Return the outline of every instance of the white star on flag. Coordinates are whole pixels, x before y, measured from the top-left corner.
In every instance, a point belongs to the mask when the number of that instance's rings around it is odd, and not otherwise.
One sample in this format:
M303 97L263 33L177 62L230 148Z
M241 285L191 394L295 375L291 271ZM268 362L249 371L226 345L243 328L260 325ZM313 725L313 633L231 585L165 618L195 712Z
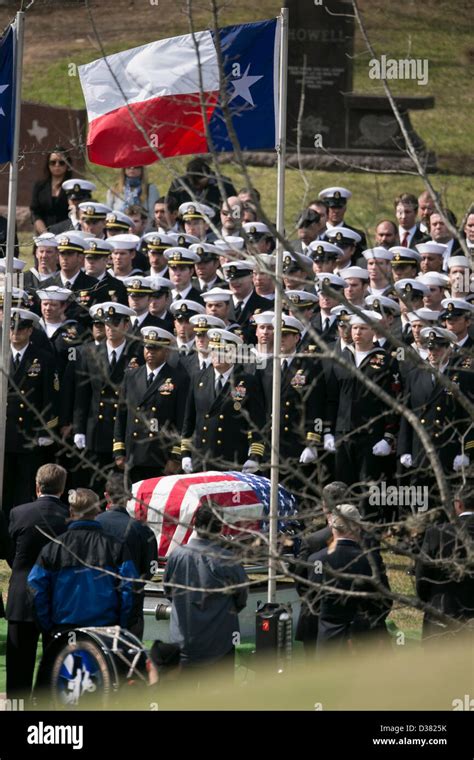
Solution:
M231 83L234 88L234 92L229 99L229 104L235 98L239 96L252 105L255 105L249 88L264 76L263 75L257 76L252 76L248 75L250 64L249 64L243 76L239 79L232 80Z
M0 85L0 94L2 94L10 85L6 84L8 85ZM5 113L2 107L0 105L0 114L1 116L5 116Z

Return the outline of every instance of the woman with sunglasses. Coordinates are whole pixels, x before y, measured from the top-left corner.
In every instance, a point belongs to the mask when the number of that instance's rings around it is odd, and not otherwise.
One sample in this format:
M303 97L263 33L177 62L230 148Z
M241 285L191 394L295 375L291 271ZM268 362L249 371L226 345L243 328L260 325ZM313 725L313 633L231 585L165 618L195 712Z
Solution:
M45 166L43 179L36 182L33 187L32 200L30 206L35 233L39 235L45 232L51 226L68 219L68 206L66 194L62 188L62 183L72 177L72 170L66 158L65 148L57 147L48 155Z
M146 210L149 221L153 219L154 209L155 202L158 200L159 195L157 187L153 184L148 182L147 172L144 166L121 168L119 178L112 188L108 190L106 202L114 211L124 211L131 206L138 205Z

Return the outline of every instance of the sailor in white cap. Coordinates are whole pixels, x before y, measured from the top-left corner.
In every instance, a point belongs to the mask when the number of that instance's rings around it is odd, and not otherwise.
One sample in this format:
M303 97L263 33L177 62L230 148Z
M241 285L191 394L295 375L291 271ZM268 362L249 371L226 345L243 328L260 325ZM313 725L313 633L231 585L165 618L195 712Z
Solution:
M367 294L367 287L369 276L367 269L356 266L350 266L339 271L339 275L345 282L344 294L346 299L352 304L359 307L363 306L365 297Z
M75 294L88 293L97 285L97 280L81 271L84 263L84 255L87 244L85 238L75 231L63 233L57 236L60 269L51 279L44 282L44 286L55 285L70 290ZM83 312L79 302L70 304L67 311L68 319L78 319Z
M195 330L194 325L190 320L192 316L205 314L205 308L202 304L190 299L182 299L171 303L170 310L174 319L174 328L177 338L177 349L180 356L186 356L195 349Z
M222 319L207 314L195 314L189 318L189 323L193 325L195 340L194 346L195 350L180 358L180 364L191 377L210 366L211 360L209 353L209 339L208 334L209 330L214 328L225 329L226 326Z
M310 256L302 253L295 253L285 250L283 253L283 266L282 270L284 286L286 290L298 289L305 287L310 291L312 284L312 274L313 262Z
M150 268L149 276L168 278L169 274L167 261L164 254L165 250L176 245L174 238L167 234L155 231L144 235L141 240L141 249L148 257Z
M34 238L34 256L37 267L31 267L28 271L23 274L23 287L36 290L40 286L43 281L47 280L56 274L58 267L58 243L55 235L50 232L46 232L41 235Z
M210 242L210 238L215 236L209 233L209 224L206 218L212 221L215 214L214 209L207 205L202 203L196 203L192 201L188 201L179 205L179 214L183 222L185 232L190 235L197 237L199 241L206 241Z
M348 306L342 304L331 309L331 314L336 317L337 333L337 338L333 346L332 346L337 353L341 354L343 350L353 344L350 320L353 313ZM332 445L331 448L325 450L332 450Z
M127 215L120 211L111 211L106 214L105 229L107 237L112 237L118 234L130 233L134 227L134 221Z
M170 280L166 278L151 276L152 285L153 291L150 298L149 310L152 315L160 319L160 326L172 333L174 329L174 320L169 308L171 304L171 296L172 284Z
M87 446L88 456L97 467L89 472L90 481L98 493L103 492L107 475L112 469L114 460L113 453L114 428L119 406L119 392L129 360L127 353L126 336L130 326L130 319L135 316L134 310L125 305L110 300L96 305L89 309L89 314L94 323L100 321L104 326L105 338L94 351L84 351L81 356L80 377L74 402L75 406L74 419L74 444L80 451Z
M246 472L256 472L264 455L264 445L260 436L265 423L265 408L259 382L255 377L244 371L238 363L238 353L243 339L228 330L212 328L208 331L210 353L212 365L192 378L182 433L182 469L187 473L194 471L217 470L240 467Z
M253 274L253 282L256 294L273 302L275 298L275 280L276 258L275 254L259 254L254 258L255 266Z
M427 360L428 352L425 342L421 336L422 329L431 325L439 325L440 312L436 312L425 308L421 308L407 314L411 329L410 335L413 340L409 344L412 349L417 352L423 360Z
M253 315L252 319L255 325L256 341L256 345L252 350L256 358L256 369L266 368L273 354L274 344L274 326L273 321L275 316L273 311L259 311Z
M215 287L205 293L204 293L202 297L204 301L206 313L210 314L219 318L228 326L231 322L230 316L231 312L231 303L232 295L230 290L218 287Z
M430 293L426 293L424 297L424 305L428 308L439 311L441 308L441 302L448 293L449 279L445 274L438 272L429 272L420 276L416 279L428 287Z
M49 286L36 292L40 300L42 318L40 323L43 328L55 351L61 378L67 362L69 347L78 343L82 329L77 320L67 319L65 314L68 302L73 294L71 290L56 286Z
M448 259L448 275L450 283L450 289L452 297L464 298L474 291L474 278L472 274L473 264L465 255L453 256Z
M402 246L392 246L389 250L393 255L391 262L392 271L392 275L395 282L402 279L407 279L414 278L418 275L421 258L421 254L409 248Z
M324 202L327 207L328 211L327 228L340 227L346 227L355 231L362 238L357 245L357 255L367 247L366 238L365 234L360 230L349 225L343 220L346 212L348 200L352 197L352 193L348 189L338 186L334 186L322 190L319 194L319 198Z
M294 289L292 290L286 290L284 294L284 300L290 315L299 319L303 324L304 328L298 348L298 353L311 353L317 350L312 332L318 328L313 323L319 301L318 296L314 293Z
M317 240L309 245L308 250L313 263L313 270L315 275L323 273L334 273L338 263L343 258L343 250L336 245L326 240Z
M196 277L192 283L201 294L224 282L218 275L220 249L214 245L209 243L198 243L190 246L189 249L198 255L199 259L195 264Z
M355 230L345 226L336 226L327 228L325 235L325 239L337 246L342 251L342 255L337 262L337 273L350 266L356 251L357 247L360 243L362 238L360 234Z
M438 326L431 326L421 329L421 338L425 341L428 352L428 361L425 367L417 368L408 374L406 381L407 405L410 410L414 411L436 450L437 457L446 475L469 465L469 457L474 453L474 428L469 414L462 406L446 381L454 382L459 393L472 398L472 372L470 368L464 369L452 361L457 336L449 330ZM425 445L418 436L417 431L402 417L399 437L398 448L401 464L407 468L414 468L415 483L431 488L436 484L432 468L426 455ZM439 504L436 494L432 494L432 504ZM441 382L440 375L444 375L445 382Z
M427 241L427 242L415 245L415 249L421 254L420 271L424 274L432 271L437 272L443 272L443 256L446 249L445 245L431 241Z
M229 235L216 240L214 244L219 251L219 260L221 268L226 263L239 259L243 259L245 256L245 242L244 238L236 235L233 236Z
M330 273L318 274L315 280L315 290L319 297L320 313L313 319L313 324L320 333L322 339L327 343L333 342L337 337L337 331L336 318L332 311L333 308L341 303L344 295L345 282L340 276Z
M108 242L112 247L111 259L112 263L112 269L107 271L115 278L121 281L133 275L143 275L143 271L134 266L135 255L140 241L139 237L130 233L122 233L108 238Z
M232 294L232 300L234 308L234 315L235 321L243 328L249 342L253 342L253 336L252 331L248 329L249 322L251 317L257 309L266 310L273 305L271 301L258 295L255 290L253 284L253 274L256 265L248 258L246 260L230 262L226 264L222 267L223 273Z
M104 204L92 201L87 201L79 204L78 208L80 212L80 219L82 231L97 237L105 237L105 226L107 214L111 213L112 209L108 206Z
M150 326L141 329L144 364L134 370L125 373L121 389L121 401L115 423L113 449L116 466L129 469L132 482L158 476L176 474L180 467L180 436L189 381L185 372L170 365L168 359L175 344L175 337L163 328Z
M474 341L469 332L471 326L474 313L474 305L464 299L451 297L444 299L441 303L442 311L440 315L440 320L445 322L446 328L456 335L456 344L458 349L463 349L460 355L467 358L467 354L472 351L474 345Z
M362 254L366 261L367 269L369 274L368 291L369 295L383 295L391 280L391 263L394 253L380 246L364 250Z
M383 347L388 350L392 350L396 351L397 347L396 342L392 341L392 337L400 333L399 325L400 306L394 299L383 296L374 296L370 295L365 298L364 304L367 309L377 312L382 318L380 322L380 330L376 330L376 340L379 346Z
M192 250L182 247L177 246L165 250L165 257L167 261L169 270L169 278L173 284L172 297L174 302L182 299L193 300L202 305L201 295L197 288L192 285L192 278L194 274L194 266L199 260L199 255Z
M270 228L264 222L247 222L241 226L247 242L247 250L253 255L260 253L271 253L275 250L276 242L275 238Z

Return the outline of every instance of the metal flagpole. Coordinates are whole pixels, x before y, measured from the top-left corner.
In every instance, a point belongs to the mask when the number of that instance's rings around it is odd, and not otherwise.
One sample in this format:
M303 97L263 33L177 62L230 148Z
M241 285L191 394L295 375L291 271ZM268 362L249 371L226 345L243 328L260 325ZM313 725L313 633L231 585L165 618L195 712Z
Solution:
M18 12L13 26L14 38L14 83L15 89L13 146L9 177L9 184L5 273L4 288L3 321L1 355L0 392L0 495L3 491L6 424L6 411L8 392L8 381L10 362L10 328L13 279L13 266L16 220L17 191L18 181L18 162L21 106L21 92L23 53L24 21L25 16L24 12Z
M278 507L279 467L281 371L280 352L281 336L282 296L282 277L283 243L278 239L276 255L276 282L274 308L275 318L273 368L272 403L271 465L271 481L269 527L269 554L268 595L267 600L270 604L275 601L276 591ZM289 11L286 7L281 9L279 93L278 136L277 150L278 159L276 228L280 236L284 236L286 138L287 99L288 24Z

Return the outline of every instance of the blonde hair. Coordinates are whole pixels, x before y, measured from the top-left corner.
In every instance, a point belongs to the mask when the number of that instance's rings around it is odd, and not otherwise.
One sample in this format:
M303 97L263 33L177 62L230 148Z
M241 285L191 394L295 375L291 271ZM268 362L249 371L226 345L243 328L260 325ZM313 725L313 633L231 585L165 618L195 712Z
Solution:
M123 198L126 179L125 168L121 168L120 171L119 177L116 182L111 188L113 193L119 197ZM143 205L143 197L146 200L148 184L148 175L146 167L141 166L141 188L139 197L141 205Z
M84 488L78 488L76 489L69 490L68 497L69 505L74 513L83 516L91 514L98 514L100 511L100 500L98 495L90 489Z

